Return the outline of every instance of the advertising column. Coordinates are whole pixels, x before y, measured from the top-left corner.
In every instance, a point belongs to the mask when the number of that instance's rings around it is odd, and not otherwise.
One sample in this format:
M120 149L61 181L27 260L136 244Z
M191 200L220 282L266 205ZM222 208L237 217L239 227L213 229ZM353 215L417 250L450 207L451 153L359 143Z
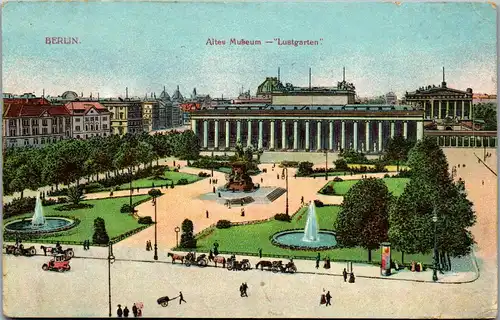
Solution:
M382 243L381 246L381 275L383 276L387 276L391 275L391 252L390 243Z

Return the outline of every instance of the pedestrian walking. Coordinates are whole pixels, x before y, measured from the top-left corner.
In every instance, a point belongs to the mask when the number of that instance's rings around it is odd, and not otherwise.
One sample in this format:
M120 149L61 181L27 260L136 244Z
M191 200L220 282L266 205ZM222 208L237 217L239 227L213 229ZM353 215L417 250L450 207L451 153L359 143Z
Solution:
M263 183L263 178L261 176L261 183Z
M83 245L83 250L86 250L86 240L84 240Z
M325 297L326 297L326 306L330 306L329 305L331 306L331 300L332 296L331 296L329 291L328 291Z
M279 174L277 174L277 178L279 181Z
M212 184L212 179L209 179L209 184Z
M176 164L176 163L177 162L173 161L173 165L175 168Z
M320 305L325 304L326 304L326 296L325 291L323 288L323 293L321 294L320 301Z
M301 196L301 203L303 206L304 202L304 198L305 197Z
M181 302L188 303L184 300L182 292L179 292L179 296L180 300L179 299L179 304L183 303Z
M319 252L316 258L316 269L320 268L319 267L320 261L320 254Z
M241 210L241 216L244 217L245 215L245 211L243 207Z
M149 251L149 242L147 239L146 244L146 251Z
M347 282L347 279L348 275L346 269L347 268L344 268L343 273L344 282Z
M221 194L222 193L218 192L218 197L221 198Z
M216 193L216 189L214 185L213 188L213 193Z
M134 317L137 317L138 313L138 309L135 303L134 302L132 309L132 310Z
M207 209L206 211L206 217L208 220L209 217L209 213Z
M482 185L484 185L484 180L482 180Z
M123 315L124 317L128 317L129 313L129 310L126 305L123 311Z
M117 315L118 317L122 317L123 313L122 308L121 310L121 306L119 303L117 311Z
M262 248L259 248L258 253L259 251L259 258L262 258Z

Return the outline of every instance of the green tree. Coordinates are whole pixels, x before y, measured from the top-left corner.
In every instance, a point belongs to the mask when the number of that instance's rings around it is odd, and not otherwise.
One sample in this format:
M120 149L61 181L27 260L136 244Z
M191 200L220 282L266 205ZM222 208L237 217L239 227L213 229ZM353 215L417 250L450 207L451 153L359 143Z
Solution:
M497 103L480 103L475 105L473 109L474 115L474 120L483 120L485 123L484 130L491 131L497 131Z
M94 226L93 243L98 244L108 244L110 240L105 227L105 222L103 218L99 217L94 220Z
M143 150L140 146L139 142L134 138L130 136L126 136L123 143L119 149L114 159L114 164L116 168L121 169L126 169L128 173L129 177L130 191L129 204L132 209L132 189L133 171L134 167L138 165Z
M300 176L308 176L312 174L313 172L313 163L309 162L300 162L298 168L297 175Z
M82 201L84 200L85 196L83 195L83 191L78 187L74 187L74 186L68 188L68 194L67 192L68 198L68 200L75 205L77 205Z
M194 132L190 130L186 130L179 134L174 145L175 149L174 150L174 155L179 158L185 160L195 160L199 158L200 150L201 150L200 143L198 136L194 134Z
M182 223L181 227L182 231L180 245L180 247L185 248L196 248L197 241L194 237L193 233L194 229L193 223L190 219L185 219Z
M412 178L406 186L402 195L392 203L389 212L389 238L395 249L410 253L429 253L434 247L434 226L433 217L435 213L437 217L436 227L437 231L437 246L440 256L446 255L457 256L468 254L474 241L469 229L475 224L476 218L472 207L472 203L468 200L461 183L454 183L451 179L448 169L448 165L445 155L433 139L424 138L413 147L409 154L408 164L412 169Z
M392 196L382 179L370 178L360 180L351 188L345 196L342 205L342 209L339 213L334 227L336 231L336 236L340 244L345 247L351 247L360 246L368 250L368 259L371 263L371 251L378 248L382 242L387 241L389 225L388 218L388 211Z
M409 151L413 145L413 142L406 139L401 135L398 135L393 138L389 138L387 141L387 145L385 149L383 157L385 161L396 161L397 171L399 171L400 162L403 162L407 160Z

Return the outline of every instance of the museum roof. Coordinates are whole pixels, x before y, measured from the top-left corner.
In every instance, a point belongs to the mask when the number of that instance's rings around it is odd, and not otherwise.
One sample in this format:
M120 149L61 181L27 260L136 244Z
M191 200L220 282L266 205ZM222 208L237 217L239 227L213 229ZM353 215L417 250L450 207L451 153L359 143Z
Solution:
M3 117L6 118L31 117L41 117L45 113L51 116L66 115L70 116L68 110L63 106L37 105L33 105L27 104L23 105L19 104L4 104Z

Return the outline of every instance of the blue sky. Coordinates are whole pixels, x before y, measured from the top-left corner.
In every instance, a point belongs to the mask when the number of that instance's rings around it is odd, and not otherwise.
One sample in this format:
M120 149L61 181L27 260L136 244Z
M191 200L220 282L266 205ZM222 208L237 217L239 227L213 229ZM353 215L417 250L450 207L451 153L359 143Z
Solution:
M448 85L460 89L472 87L475 92L496 93L496 13L490 4L472 3L404 3L399 6L391 3L183 3L70 2L8 2L3 9L3 91L15 93L30 92L58 95L67 90L103 96L124 95L127 86L131 95L144 96L146 92L160 93L164 85L170 95L178 84L182 93L187 96L195 86L198 92L214 96L236 96L242 86L254 94L257 86L268 76L275 76L280 66L282 81L305 86L308 82L308 67L312 68L312 82L315 86L336 84L342 78L342 67L346 66L346 80L354 83L360 96L378 95L393 89L399 96L420 86L441 83L441 67L445 66ZM232 38L264 41L276 38L301 40L323 40L319 46L296 47L267 44L260 46L207 46L209 37L228 41ZM46 45L44 37L79 37L80 45Z

